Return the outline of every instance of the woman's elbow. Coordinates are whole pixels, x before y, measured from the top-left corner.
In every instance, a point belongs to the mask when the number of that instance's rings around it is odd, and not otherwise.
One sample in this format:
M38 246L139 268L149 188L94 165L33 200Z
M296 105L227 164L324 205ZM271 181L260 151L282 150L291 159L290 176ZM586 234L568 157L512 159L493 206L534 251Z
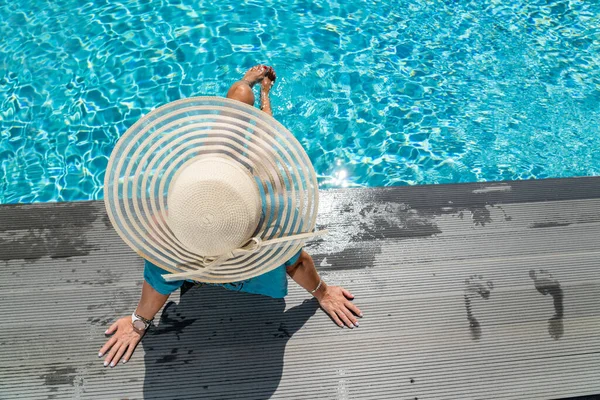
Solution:
M296 262L292 265L288 266L286 266L286 270L289 275L291 276L296 271L309 261L311 260L311 259L310 255L303 250L300 255L300 256Z

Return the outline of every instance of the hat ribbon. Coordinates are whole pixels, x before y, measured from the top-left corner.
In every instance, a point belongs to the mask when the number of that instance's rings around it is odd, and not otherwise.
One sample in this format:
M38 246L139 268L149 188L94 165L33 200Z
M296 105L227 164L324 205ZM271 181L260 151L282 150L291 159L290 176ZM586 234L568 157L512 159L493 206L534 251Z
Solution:
M247 244L242 247L216 257L201 257L199 262L203 268L212 268L216 267L230 259L240 255L255 253L265 247L287 242L308 239L326 235L328 234L328 230L320 230L318 231L310 232L282 237L264 241L258 237L253 237ZM194 277L200 274L204 275L207 270L201 270L170 274L163 274L162 277L167 281L176 281Z

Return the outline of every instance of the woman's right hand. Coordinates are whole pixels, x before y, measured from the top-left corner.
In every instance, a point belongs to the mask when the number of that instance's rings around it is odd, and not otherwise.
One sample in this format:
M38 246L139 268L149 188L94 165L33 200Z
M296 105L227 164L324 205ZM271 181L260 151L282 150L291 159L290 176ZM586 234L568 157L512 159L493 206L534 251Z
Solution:
M133 326L131 316L127 316L119 319L104 333L107 335L113 335L101 349L97 356L101 357L106 354L104 364L105 368L109 364L111 368L117 365L120 359L123 358L123 363L126 363L130 358L145 332L136 330Z

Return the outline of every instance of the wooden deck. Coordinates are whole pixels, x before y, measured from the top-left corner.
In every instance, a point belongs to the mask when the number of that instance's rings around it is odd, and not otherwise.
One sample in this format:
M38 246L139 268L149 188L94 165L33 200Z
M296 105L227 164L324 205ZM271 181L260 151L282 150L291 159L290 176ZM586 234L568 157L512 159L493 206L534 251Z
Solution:
M319 225L329 229L332 235L307 247L328 283L343 285L352 291L365 314L358 329L338 329L300 287L290 281L290 294L284 301L212 288L194 288L180 298L178 292L164 310L157 328L146 335L131 361L114 369L104 368L96 353L105 340L103 332L115 317L130 314L136 305L142 282L142 260L119 239L109 222L102 202L90 202L0 206L0 320L0 399L378 399L552 399L585 396L599 399L600 387L600 178L573 179L327 191L322 192Z

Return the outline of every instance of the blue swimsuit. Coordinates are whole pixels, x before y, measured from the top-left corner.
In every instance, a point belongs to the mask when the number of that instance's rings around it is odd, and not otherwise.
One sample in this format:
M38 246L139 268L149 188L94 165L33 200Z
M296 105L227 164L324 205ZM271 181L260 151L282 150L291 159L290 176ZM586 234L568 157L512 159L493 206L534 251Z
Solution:
M264 295L275 298L284 298L287 294L287 280L286 267L290 266L296 263L300 256L301 250L284 264L271 271L253 278L238 282L222 284L212 284L204 283L205 285L216 286L221 286L230 290ZM185 281L166 281L161 275L169 273L145 259L144 278L148 284L158 292L164 295L168 295L180 288Z

